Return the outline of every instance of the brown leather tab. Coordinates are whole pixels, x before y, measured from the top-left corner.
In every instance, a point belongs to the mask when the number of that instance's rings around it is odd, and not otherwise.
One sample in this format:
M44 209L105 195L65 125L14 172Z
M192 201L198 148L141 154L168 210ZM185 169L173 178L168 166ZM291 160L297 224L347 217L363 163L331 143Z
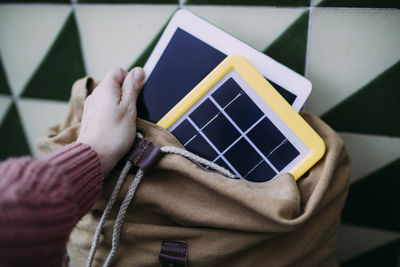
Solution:
M159 254L159 260L162 264L163 267L183 267L187 266L187 246L185 242L179 241L163 241L162 244L161 250Z
M127 160L131 161L133 165L138 167L145 171L146 171L158 161L164 153L156 145L149 141L142 138L136 138L133 147L127 155Z

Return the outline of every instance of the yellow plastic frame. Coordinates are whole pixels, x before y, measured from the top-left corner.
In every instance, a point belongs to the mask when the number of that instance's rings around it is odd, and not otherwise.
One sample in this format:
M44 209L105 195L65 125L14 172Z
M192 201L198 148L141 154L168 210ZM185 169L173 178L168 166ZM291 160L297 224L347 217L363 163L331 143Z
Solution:
M163 117L157 124L163 128L167 129L204 95L209 90L232 69L236 71L271 108L289 127L302 142L309 148L310 152L303 160L290 171L289 171L294 177L297 180L317 162L321 159L325 152L325 145L322 139L309 125L286 101L270 84L243 56L237 55L233 55L228 57L224 60L192 90Z

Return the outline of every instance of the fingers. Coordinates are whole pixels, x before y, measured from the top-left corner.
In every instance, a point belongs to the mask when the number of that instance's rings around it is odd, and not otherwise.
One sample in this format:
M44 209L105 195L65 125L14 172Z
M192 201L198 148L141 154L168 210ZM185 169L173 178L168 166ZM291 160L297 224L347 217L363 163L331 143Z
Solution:
M139 67L136 67L133 69L127 74L125 79L122 85L122 89L121 104L125 105L129 108L133 108L135 103L142 88L144 83L144 79L145 75L143 69Z
M101 82L96 90L100 91L113 99L118 102L120 100L121 94L121 87L125 78L127 74L127 72L120 68L116 67L114 68L113 68L109 71Z
M124 80L127 73L126 71L120 68L116 67L114 67L108 72L103 80L104 82L108 83L112 83L112 85L119 87L121 86Z

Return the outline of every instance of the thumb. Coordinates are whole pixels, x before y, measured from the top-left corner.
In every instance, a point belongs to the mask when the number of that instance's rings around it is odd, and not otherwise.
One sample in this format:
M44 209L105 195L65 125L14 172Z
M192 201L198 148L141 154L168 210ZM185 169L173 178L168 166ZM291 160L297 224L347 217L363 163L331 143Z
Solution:
M127 75L122 85L122 89L121 104L125 105L128 107L135 104L139 94L142 88L144 83L144 79L145 75L143 69L139 67L136 67L130 71Z

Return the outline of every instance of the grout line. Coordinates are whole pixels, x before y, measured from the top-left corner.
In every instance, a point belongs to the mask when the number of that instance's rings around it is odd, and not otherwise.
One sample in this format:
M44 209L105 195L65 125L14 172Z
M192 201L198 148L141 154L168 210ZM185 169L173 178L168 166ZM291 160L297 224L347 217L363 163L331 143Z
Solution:
M400 8L392 8L384 7L380 8L368 7L320 7L316 6L312 9L323 10L345 10L366 11L370 10L383 11L399 11L400 13ZM192 6L208 6L208 7L212 6L247 7L253 7L258 8L263 7L267 8L288 9L302 9L309 8L306 6L279 6L257 5L189 5ZM108 6L117 5L124 5L128 6L130 5L134 6L141 5L151 5L168 6L172 6L177 4L159 4L149 3L143 4L133 3L109 4L111 3L106 4L98 3L73 3L74 6L89 6L104 5ZM54 5L63 6L68 6L71 4L61 3L34 3L26 2L28 3L5 2L1 2L0 6L12 5L35 6L50 6ZM179 0L178 6L183 8L185 0Z
M310 51L311 37L312 19L312 12L314 8L313 5L313 0L310 1L309 13L309 17L307 33L307 39L306 52L305 65L305 69L304 76L307 78L309 78L309 69Z
M72 6L72 11L77 28L79 36L78 36L79 38L80 48L83 60L83 64L85 69L85 75L87 76L89 75L88 70L86 55L83 45L81 30L81 29L77 15L76 8L77 4L75 0L70 0L70 2Z

